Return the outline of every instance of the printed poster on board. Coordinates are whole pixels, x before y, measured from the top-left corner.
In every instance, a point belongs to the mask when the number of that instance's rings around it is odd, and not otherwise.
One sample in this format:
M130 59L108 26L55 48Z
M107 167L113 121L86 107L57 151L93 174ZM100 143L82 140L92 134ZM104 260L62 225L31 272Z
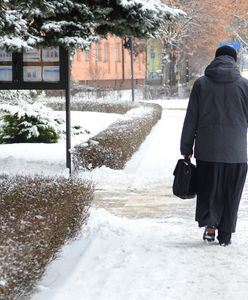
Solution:
M58 82L60 79L60 67L58 66L44 66L43 69L43 81L48 82Z
M0 50L0 62L12 62L12 53L4 51L5 50Z
M23 61L26 62L41 62L41 50L39 49L30 49L32 50L28 50L23 53Z
M12 81L13 79L12 66L0 66L0 81Z
M57 47L55 48L49 48L43 49L42 54L42 60L45 62L59 62L59 48Z
M42 68L39 66L24 66L23 69L23 80L26 82L33 82L42 81Z

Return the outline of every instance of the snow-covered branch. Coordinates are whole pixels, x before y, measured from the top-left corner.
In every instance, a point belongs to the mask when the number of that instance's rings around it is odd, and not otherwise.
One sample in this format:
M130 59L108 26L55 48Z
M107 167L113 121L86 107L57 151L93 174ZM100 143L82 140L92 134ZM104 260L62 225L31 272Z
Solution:
M87 0L83 1L77 0L73 1L69 0L46 0L42 1L22 0L6 0L6 5L0 7L0 48L5 48L15 50L37 46L62 46L71 50L78 48L87 49L89 44L99 36L105 36L109 33L114 34L121 37L129 35L139 38L148 38L152 36L156 36L161 25L169 20L175 20L185 15L182 10L171 8L157 0L129 0L97 1Z

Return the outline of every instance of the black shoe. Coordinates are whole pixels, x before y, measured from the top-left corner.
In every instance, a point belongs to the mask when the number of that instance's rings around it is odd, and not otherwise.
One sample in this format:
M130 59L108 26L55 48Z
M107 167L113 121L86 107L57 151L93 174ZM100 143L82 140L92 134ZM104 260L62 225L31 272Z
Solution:
M219 230L218 233L217 239L218 239L220 245L223 246L227 246L231 244L231 235L233 234L225 232Z
M231 241L230 241L227 243L223 242L225 243L219 243L219 245L225 247L229 245L231 245Z
M213 242L215 239L215 229L216 231L215 227L211 226L206 226L203 234L203 240L209 242Z

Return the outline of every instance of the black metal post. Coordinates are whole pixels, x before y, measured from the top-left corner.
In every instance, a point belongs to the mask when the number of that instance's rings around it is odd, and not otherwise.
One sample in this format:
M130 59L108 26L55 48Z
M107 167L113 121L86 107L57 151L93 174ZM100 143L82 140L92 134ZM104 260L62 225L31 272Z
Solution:
M129 37L130 43L130 52L131 68L131 81L132 97L132 98L133 103L135 99L134 90L134 69L133 54L133 41L132 37Z
M69 168L69 172L71 176L72 169L71 164L71 151L70 153L71 147L71 122L70 103L70 61L69 50L67 53L67 61L66 61L68 68L67 67L66 81L66 83L67 81L65 94L66 98L66 167Z
M124 47L122 43L122 81L126 80L125 79L125 58Z

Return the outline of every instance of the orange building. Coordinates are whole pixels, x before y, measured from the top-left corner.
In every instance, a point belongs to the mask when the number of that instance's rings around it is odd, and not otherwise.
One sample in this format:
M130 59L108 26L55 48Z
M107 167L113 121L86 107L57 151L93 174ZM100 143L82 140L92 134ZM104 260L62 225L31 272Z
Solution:
M122 39L114 36L110 36L106 39L102 39L95 43L93 43L89 51L77 51L72 60L72 78L77 81L85 85L106 86L114 88L129 88L131 83L130 58L129 50L123 48L122 43ZM142 84L146 77L146 52L142 52L134 56L134 77L136 84Z

